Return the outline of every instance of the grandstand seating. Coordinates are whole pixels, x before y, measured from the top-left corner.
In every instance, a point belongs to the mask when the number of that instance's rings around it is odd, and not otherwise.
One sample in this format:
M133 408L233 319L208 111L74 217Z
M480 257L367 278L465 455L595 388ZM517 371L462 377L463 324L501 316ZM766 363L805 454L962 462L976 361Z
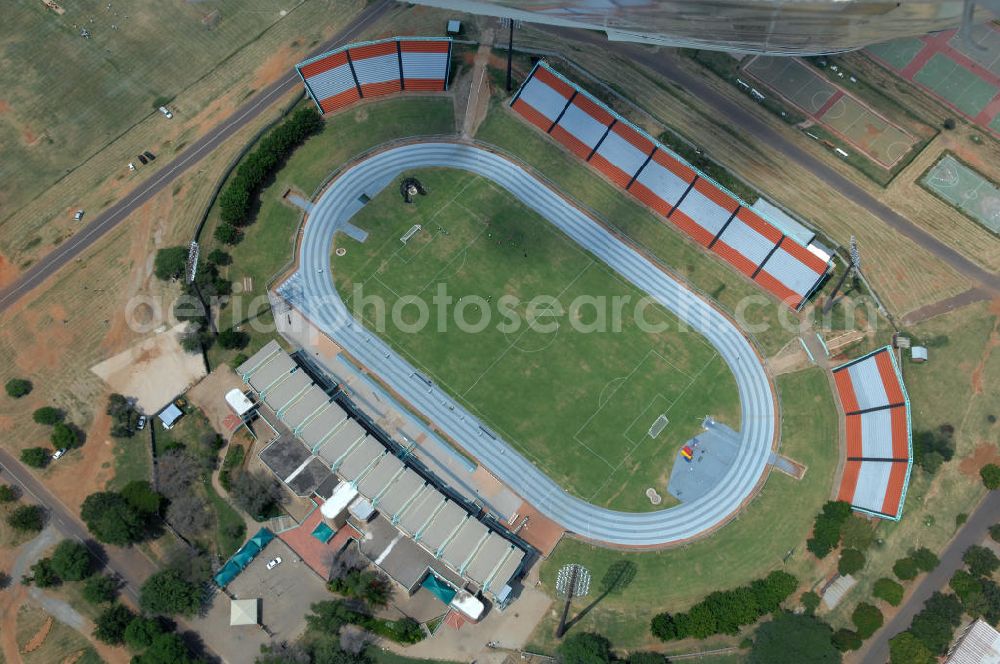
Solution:
M630 193L704 247L721 257L741 272L793 308L799 309L830 268L827 261L785 235L739 199L683 161L680 157L623 118L585 91L565 79L545 63L538 63L514 98L511 107L522 117L599 171L609 180Z
M838 499L850 502L854 508L877 516L894 519L899 519L912 464L912 451L908 400L891 348L885 347L834 369L833 374L845 419L846 441L846 457Z
M324 114L335 111L357 101L402 91L446 91L450 66L451 40L444 38L397 37L388 39L345 46L298 64L296 68L310 95Z

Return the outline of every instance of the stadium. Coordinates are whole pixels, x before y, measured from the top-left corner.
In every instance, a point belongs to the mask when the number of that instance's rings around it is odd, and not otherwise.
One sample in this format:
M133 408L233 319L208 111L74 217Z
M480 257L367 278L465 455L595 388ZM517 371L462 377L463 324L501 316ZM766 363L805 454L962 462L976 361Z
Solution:
M719 528L748 504L773 467L780 467L780 406L772 379L752 339L708 296L694 291L533 173L532 167L491 146L471 140L412 140L378 148L337 168L305 210L294 271L279 283L275 292L417 416L545 516L576 536L608 546L650 548L686 542ZM566 150L700 249L706 261L721 261L786 308L802 310L832 270L831 255L822 246L791 231L758 206L747 203L545 62L538 62L506 104L523 131L543 134L553 150ZM447 91L450 72L451 40L405 37L345 46L296 67L310 98L323 113L334 113L385 95ZM526 314L524 303L539 295L649 298L653 319L671 334L627 327L615 336L574 334L566 324L547 335L531 329L511 333L482 326L472 333L403 331L408 326L426 327L426 315L414 301L433 286L447 287L467 312L470 306L483 321L497 297L514 297L513 313ZM840 496L871 515L898 520L910 464L908 421L897 427L897 401L857 404L844 387L840 394L849 433ZM857 369L835 373L838 388ZM895 396L903 388L898 380L882 391ZM386 311L393 310L393 325L385 325ZM378 490L393 493L393 480ZM364 474L345 481L363 484Z

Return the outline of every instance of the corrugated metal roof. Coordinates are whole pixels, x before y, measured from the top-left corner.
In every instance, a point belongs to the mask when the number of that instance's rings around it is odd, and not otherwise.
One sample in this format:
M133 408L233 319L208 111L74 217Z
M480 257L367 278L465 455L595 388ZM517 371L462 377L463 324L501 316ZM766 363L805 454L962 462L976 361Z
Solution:
M551 121L555 121L566 105L566 98L537 78L532 78L525 86L521 93L519 98Z
M320 100L327 99L348 90L353 89L357 86L349 64L346 62L314 76L308 77L306 81L315 98Z
M289 374L282 380L266 391L264 398L265 402L273 411L277 412L291 403L307 389L312 383L311 377L303 371L299 370Z
M335 431L317 451L317 455L326 461L332 467L336 467L343 459L366 434L363 428L354 420L348 420Z
M738 218L734 218L725 229L719 240L737 251L757 267L762 263L776 243L763 236Z
M433 79L444 80L447 74L448 62L448 53L416 52L410 52L403 50L402 57L404 79L417 79L424 80Z
M328 402L330 398L322 388L312 384L281 414L281 420L293 431Z
M417 537L436 512L442 507L446 499L440 492L428 486L415 500L414 499L398 518L398 524L401 529L412 537Z
M395 518L400 511L409 504L411 500L418 496L420 491L425 485L424 479L411 469L406 469L374 502L375 507L387 515L390 519Z
M631 177L635 174L646 160L647 155L626 140L612 129L607 136L597 151L598 154Z
M465 571L466 576L476 583L482 586L492 576L506 556L508 551L512 547L511 543L499 535L491 532L474 557L468 564Z
M717 234L732 214L732 210L726 210L706 196L695 187L691 190L677 208L686 215L699 226L703 228L713 236Z
M363 475L365 471L374 465L376 461L386 454L386 450L384 446L371 436L367 436L345 456L343 461L337 470L338 474L346 481L353 482Z
M444 561L457 571L462 572L470 558L474 556L489 532L488 528L475 518L469 518L461 526L451 539L444 546L441 555Z
M807 266L789 253L782 246L775 251L763 266L762 271L766 272L803 298L812 290L821 276L817 274ZM790 242L787 238L784 242Z
M868 510L878 512L882 511L889 484L889 479L893 464L888 462L862 461L860 465L860 469L854 495L851 501L852 505Z
M238 367L236 371L241 377L245 377L254 371L274 354L279 353L284 353L277 341L272 340L255 353L247 360Z
M404 465L397 457L391 454L387 454L380 459L377 465L373 468L358 482L357 487L360 493L374 502L374 498L389 486L394 478L403 470Z
M571 103L560 119L558 125L589 147L593 148L605 133L607 127L601 123L576 104Z
M399 80L399 60L396 52L384 55L353 60L354 69L359 83L363 85L368 84ZM351 51L353 59L355 53Z
M251 387L260 394L264 394L273 384L296 368L296 364L288 354L282 351L272 355L251 373L248 380Z
M981 618L973 622L962 636L949 656L947 662L949 664L1000 664L1000 632Z
M523 551L517 548L511 548L507 556L498 568L495 574L484 585L484 590L490 590L494 592L500 591L505 585L509 585L513 576L514 576L521 564L525 555Z
M316 413L307 420L298 433L299 437L314 451L322 443L347 420L347 415L339 405L331 401L326 407Z
M847 370L851 377L852 384L860 410L887 405L889 401L883 382L876 363L874 355L860 362L850 365Z
M893 458L891 410L879 410L855 416L860 418L861 426L862 455L867 458Z
M459 527L469 516L468 512L460 505L450 500L432 518L420 534L419 541L436 556L440 556L441 548L448 542Z

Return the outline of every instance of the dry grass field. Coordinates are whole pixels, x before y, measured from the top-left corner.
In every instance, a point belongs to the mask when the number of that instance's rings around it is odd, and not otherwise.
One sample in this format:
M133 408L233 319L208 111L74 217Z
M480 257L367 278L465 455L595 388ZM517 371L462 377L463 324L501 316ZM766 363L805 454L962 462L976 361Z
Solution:
M836 243L846 244L852 232L857 236L864 255L866 274L891 311L898 315L965 290L970 283L909 240L808 173L790 168L780 153L715 120L715 114L698 100L643 67L591 47L582 47L526 28L521 34L525 46L556 48L597 77L612 83L616 91L637 102L648 115L644 118L628 105L619 102L617 109L654 133L658 133L657 124L665 124L692 141L719 162L774 200L819 228ZM802 142L804 148L823 156L822 149L763 109L745 102L741 94L729 84L716 78L688 58L677 58L681 65L695 69L721 93L745 105L747 112ZM911 220L928 228L940 223L940 206L911 205L903 211ZM886 194L877 186L850 166L831 161L832 166L880 198ZM957 248L971 252L978 242L978 232L964 238ZM972 226L955 211L949 215L964 226Z

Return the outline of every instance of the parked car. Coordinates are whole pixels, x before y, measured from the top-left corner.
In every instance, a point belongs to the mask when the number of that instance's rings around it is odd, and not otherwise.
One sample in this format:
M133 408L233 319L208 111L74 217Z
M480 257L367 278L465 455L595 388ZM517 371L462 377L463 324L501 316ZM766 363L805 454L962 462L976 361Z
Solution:
M137 421L136 428L138 430L143 430L147 422L147 417L144 415L140 415Z
M151 161L155 160L156 156L148 150L143 152L143 155L150 161Z
M144 155L140 154L138 156L138 160L139 160L141 164L146 165L148 162L148 160Z
M274 568L278 565L282 563L282 558L279 556L268 562L266 566L267 570L270 570Z
M57 460L63 456L67 451L66 447L58 450L53 454L52 458L53 460Z
M160 106L158 110L168 119L172 119L173 115L171 111L167 108L164 106Z
M79 221L84 217L85 211L82 209L78 209L74 215L74 220Z

